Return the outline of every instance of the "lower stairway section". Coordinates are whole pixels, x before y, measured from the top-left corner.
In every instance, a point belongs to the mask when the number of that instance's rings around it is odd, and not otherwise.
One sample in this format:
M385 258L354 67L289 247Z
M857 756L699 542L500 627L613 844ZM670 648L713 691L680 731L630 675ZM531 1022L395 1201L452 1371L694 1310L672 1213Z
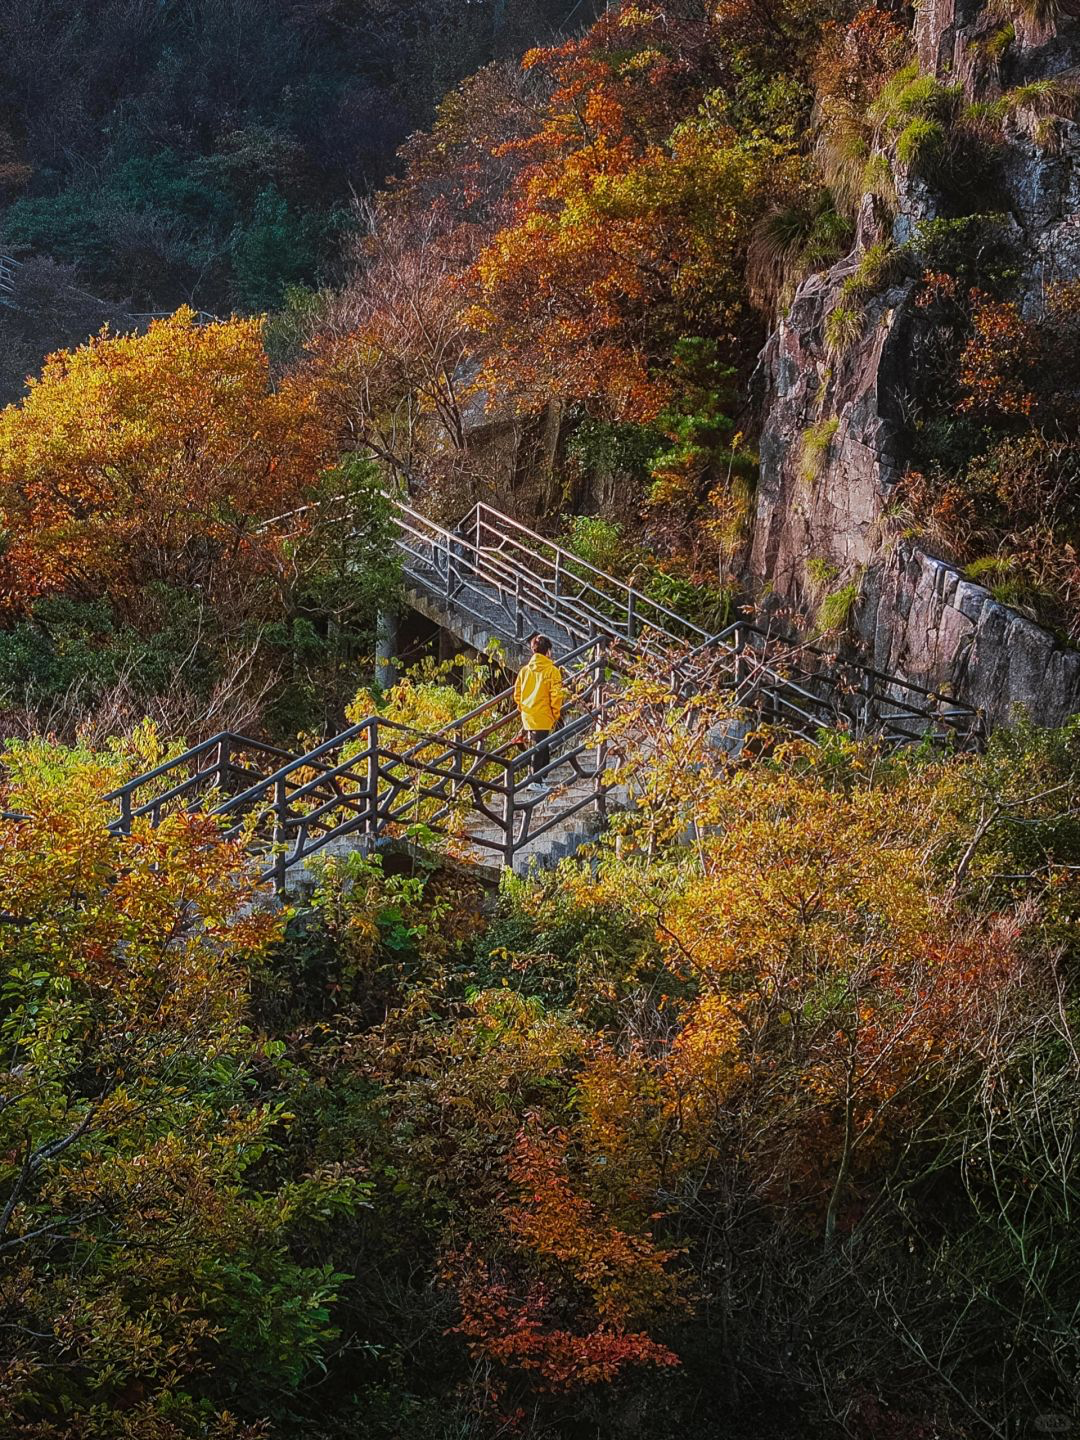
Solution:
M450 855L492 871L550 866L574 852L601 827L610 805L625 803L625 791L614 783L603 733L612 676L603 639L580 645L563 658L566 695L561 723L548 742L550 759L534 777L544 782L542 793L532 786L538 754L523 743L510 688L436 732L423 732L380 715L371 716L306 753L297 756L234 732L217 735L106 796L118 808L113 833L127 834L138 821L154 825L175 809L202 810L220 819L223 838L242 839L264 863L263 876L283 892L305 886L315 857L371 849L386 841L440 837Z

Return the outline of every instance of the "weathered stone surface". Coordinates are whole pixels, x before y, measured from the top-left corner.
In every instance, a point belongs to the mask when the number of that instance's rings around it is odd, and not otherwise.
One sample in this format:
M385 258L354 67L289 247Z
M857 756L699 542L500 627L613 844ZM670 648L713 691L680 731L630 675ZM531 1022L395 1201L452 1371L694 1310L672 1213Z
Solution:
M953 568L911 546L903 544L868 570L855 620L859 648L879 670L901 674L918 684L952 693L981 708L992 723L1006 723L1019 704L1043 723L1058 723L1080 708L1080 653L1065 648L1043 628L995 601L986 590L965 579Z
M881 237L881 222L868 199L859 210L856 250L830 270L807 279L762 356L766 376L765 419L751 569L777 603L808 611L820 595L823 561L842 584L858 578L862 586L854 624L859 649L875 666L958 696L982 708L993 722L1005 722L1019 703L1044 724L1057 722L1080 708L1080 654L1062 647L1055 637L908 541L891 513L896 481L903 472L905 375L920 321L908 287L894 287L868 305L861 335L840 356L825 353L825 323L863 247ZM1080 126L1058 118L1049 141L1033 112L1020 110L1009 124L1003 178L1011 232L1020 251L1024 291L1036 304L1047 283L1080 277ZM977 41L1001 24L980 0L929 0L916 11L915 41L921 66L948 83L962 83L969 99L991 99L1005 88L1047 76L1074 77L1080 64L1080 25L1067 17L1054 32L1022 20L1006 68L981 59ZM937 214L928 187L900 172L893 240L902 245L920 222ZM809 428L830 420L837 425L817 475L806 475L802 441Z

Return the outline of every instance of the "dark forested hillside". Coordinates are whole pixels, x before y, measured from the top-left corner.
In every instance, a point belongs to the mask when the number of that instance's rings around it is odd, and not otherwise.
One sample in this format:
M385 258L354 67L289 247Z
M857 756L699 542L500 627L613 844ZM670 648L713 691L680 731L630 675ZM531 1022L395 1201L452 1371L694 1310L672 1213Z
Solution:
M334 254L351 194L382 182L404 137L429 121L437 101L464 76L494 58L519 54L528 44L588 19L588 6L562 0L426 0L407 5L388 0L116 0L5 0L0 9L0 203L4 204L3 238L7 248L75 264L82 282L106 298L133 300L135 309L159 309L185 300L207 310L262 309L278 305L287 286L311 283Z

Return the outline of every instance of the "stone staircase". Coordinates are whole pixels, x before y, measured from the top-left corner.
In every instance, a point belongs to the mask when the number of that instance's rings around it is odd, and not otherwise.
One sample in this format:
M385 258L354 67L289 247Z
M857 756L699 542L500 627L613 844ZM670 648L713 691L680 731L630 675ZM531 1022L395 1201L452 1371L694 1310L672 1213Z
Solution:
M422 732L375 714L303 754L294 755L240 734L222 733L113 792L115 833L127 833L138 819L155 824L173 808L207 809L221 820L224 837L244 836L280 892L308 887L313 857L367 850L423 832L444 835L448 853L490 875L549 866L574 853L601 828L610 809L632 803L625 787L615 785L603 736L613 692L625 674L646 671L679 697L723 696L719 711L739 710L746 722L718 724L716 744L737 751L748 727L766 724L814 741L823 729L841 728L853 736L874 735L885 748L927 742L968 749L982 744L982 719L970 706L804 645L793 648L739 621L714 634L487 505L479 505L452 531L436 524L402 501L390 498L408 603L479 651L497 639L509 662L521 662L533 631L548 634L570 690L562 726L551 739L551 760L542 773L549 792L539 797L529 789L534 754L522 748L510 689L436 732ZM296 525L302 510L271 523Z

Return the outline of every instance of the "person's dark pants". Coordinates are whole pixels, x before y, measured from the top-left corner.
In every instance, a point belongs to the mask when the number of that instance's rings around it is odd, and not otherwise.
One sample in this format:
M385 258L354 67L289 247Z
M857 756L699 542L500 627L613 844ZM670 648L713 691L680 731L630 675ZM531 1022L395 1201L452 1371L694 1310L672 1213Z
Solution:
M528 730L526 733L531 747L537 747L532 760L532 774L535 778L550 762L551 756L549 743L552 730Z

